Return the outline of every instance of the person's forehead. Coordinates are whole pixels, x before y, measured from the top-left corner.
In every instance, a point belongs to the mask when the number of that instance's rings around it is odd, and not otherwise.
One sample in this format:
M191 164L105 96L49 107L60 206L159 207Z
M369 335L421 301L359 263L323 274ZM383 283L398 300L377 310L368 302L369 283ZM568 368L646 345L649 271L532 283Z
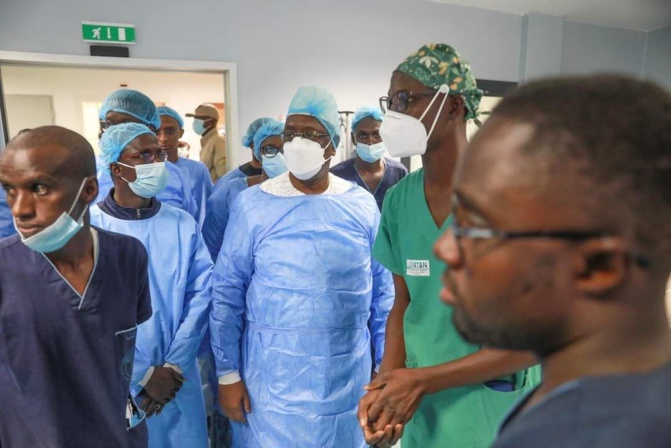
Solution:
M59 179L62 171L63 165L68 159L68 150L57 144L52 143L36 146L15 148L8 146L0 159L0 177L9 176L13 174L19 174L30 177L45 176L53 177Z
M272 135L263 140L262 144L261 142L261 147L268 146L268 145L275 146L282 146L282 140L280 136L276 135Z
M577 170L564 168L549 156L526 154L525 148L534 134L534 127L528 124L499 119L492 117L475 136L461 156L455 175L454 190L457 194L462 194L477 205L479 211L497 219L497 224L505 224L513 229L548 228L587 228L593 225L594 219L588 210L591 199L572 193L589 189L587 179L577 175Z
M316 117L305 115L299 115L297 114L288 116L285 123L285 128L299 129L314 130L326 133L327 131L325 128Z
M392 95L398 92L403 91L417 91L415 92L430 90L430 88L424 85L420 82L409 76L400 72L396 71L392 74L390 86L389 94Z
M127 151L132 152L141 152L158 148L158 144L155 135L151 134L143 134L134 139L124 150L125 153Z
M372 117L366 117L359 122L354 130L356 132L362 131L366 132L370 132L375 131L380 129L381 125L381 121L376 120Z
M114 124L130 123L128 122L137 123L142 123L142 121L135 117L131 115L125 113L113 111L109 111L105 117L106 121L116 123Z
M160 117L161 121L161 127L171 127L179 129L180 127L178 121L173 118L169 116L165 115L161 115Z

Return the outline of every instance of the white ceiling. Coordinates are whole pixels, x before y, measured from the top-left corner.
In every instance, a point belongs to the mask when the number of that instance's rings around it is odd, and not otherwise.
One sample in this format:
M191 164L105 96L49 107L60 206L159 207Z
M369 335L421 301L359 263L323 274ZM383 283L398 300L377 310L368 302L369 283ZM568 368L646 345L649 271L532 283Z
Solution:
M621 28L648 31L671 26L671 0L430 0L436 2L517 14L538 13L563 17L568 20Z

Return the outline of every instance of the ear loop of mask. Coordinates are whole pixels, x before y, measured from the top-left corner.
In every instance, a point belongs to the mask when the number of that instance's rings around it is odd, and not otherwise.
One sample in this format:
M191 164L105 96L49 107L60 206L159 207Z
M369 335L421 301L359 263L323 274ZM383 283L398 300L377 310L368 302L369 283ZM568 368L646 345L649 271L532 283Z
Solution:
M443 84L436 93L425 111L422 115L419 120L421 122L431 108L440 93L444 93L444 97L441 103L441 105L430 130L427 136L427 140L431 135L436 125L449 94L450 89L447 84Z
M81 194L83 191L85 186L88 179L88 177L85 177L82 182L78 191L75 201L68 212L68 215L71 216L71 214L75 207L76 206ZM86 204L83 211L77 219L77 223L78 222L82 219L88 208L88 204Z
M130 169L134 169L135 171L135 167L133 166L128 165L117 161L116 163L119 165L126 167ZM122 176L120 176L120 178L129 184L132 183L127 180Z

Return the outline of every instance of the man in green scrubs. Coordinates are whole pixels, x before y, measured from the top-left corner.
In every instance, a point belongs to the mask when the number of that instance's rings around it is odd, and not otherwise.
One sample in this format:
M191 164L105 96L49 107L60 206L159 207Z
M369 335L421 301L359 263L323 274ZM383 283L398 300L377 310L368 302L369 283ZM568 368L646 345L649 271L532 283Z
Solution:
M410 174L389 191L383 207L381 222L373 253L377 260L393 273L396 291L395 302L388 319L385 352L379 375L367 388L368 392L360 402L359 419L368 443L381 447L392 445L402 436L402 448L484 448L490 446L499 423L508 409L538 383L539 374L535 359L531 354L490 349L468 343L461 338L452 321L452 309L440 303L441 275L444 267L433 254L433 244L450 225L452 175L458 156L467 144L466 121L477 118L481 92L477 87L469 66L452 47L442 44L428 44L409 56L393 73L388 96L380 100L388 109L380 131L391 156L422 155L423 168Z

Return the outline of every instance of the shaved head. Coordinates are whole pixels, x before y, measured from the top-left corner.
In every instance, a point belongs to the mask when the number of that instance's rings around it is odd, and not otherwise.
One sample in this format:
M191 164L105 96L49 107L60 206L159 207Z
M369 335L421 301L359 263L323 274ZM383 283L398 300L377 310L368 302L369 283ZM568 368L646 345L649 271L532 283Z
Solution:
M96 175L96 166L94 150L85 138L75 132L59 126L45 126L22 132L11 140L6 147L5 152L37 148L56 147L61 149L58 154L63 156L55 161L54 172L80 179Z

